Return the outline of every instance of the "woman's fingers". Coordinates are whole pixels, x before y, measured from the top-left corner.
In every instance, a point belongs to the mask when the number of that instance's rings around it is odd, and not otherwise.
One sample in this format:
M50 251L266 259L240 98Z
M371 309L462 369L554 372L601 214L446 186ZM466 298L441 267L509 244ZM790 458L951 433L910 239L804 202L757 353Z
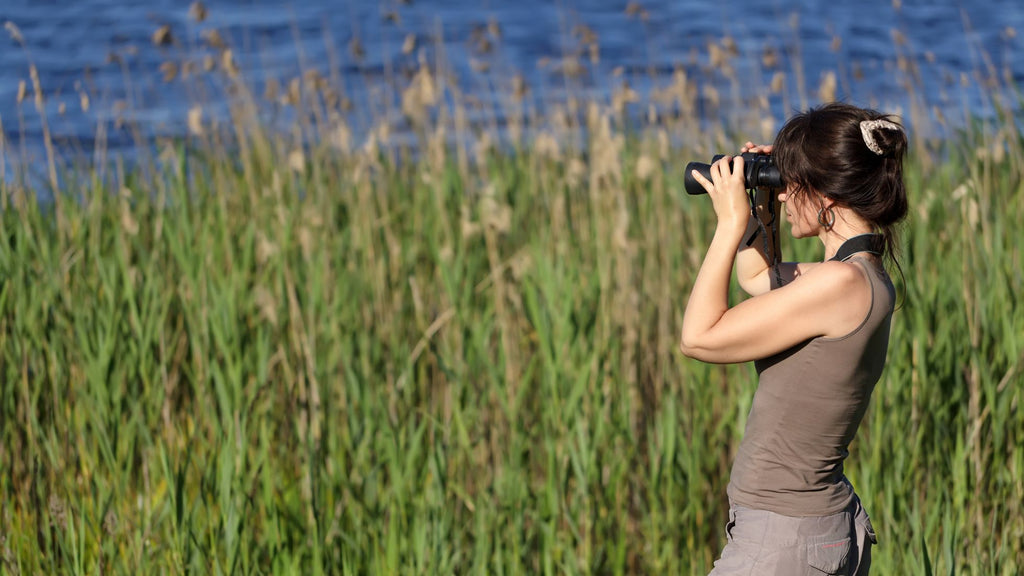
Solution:
M747 152L759 154L770 154L772 150L773 146L771 145L758 145L748 141L741 147L741 153L745 153Z
M691 173L695 180L710 194L714 189L713 183L706 179L699 171L694 169Z

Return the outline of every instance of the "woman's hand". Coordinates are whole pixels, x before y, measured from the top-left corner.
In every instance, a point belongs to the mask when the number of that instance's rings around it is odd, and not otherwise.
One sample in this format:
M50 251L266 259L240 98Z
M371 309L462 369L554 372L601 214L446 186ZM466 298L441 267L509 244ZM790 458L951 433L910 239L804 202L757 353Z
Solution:
M749 141L747 141L741 148L741 153L746 153L748 152L758 154L771 154L773 149L773 145L756 145Z
M711 181L705 178L696 170L692 171L693 178L706 190L712 201L718 220L719 226L731 226L742 232L746 227L750 213L749 200L745 190L744 167L744 159L740 156L733 157L725 156L712 164L710 168Z

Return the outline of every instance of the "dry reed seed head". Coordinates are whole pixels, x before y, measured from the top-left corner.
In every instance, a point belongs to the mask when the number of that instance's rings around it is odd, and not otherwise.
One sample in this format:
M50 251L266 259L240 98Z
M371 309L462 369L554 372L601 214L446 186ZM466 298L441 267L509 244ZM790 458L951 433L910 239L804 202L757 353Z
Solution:
M267 288L261 285L254 287L253 296L253 301L261 318L270 324L274 327L278 326L277 300Z
M187 121L188 131L195 136L201 136L204 134L203 121L202 123L203 111L200 105L195 105L188 111Z
M837 86L837 81L835 71L827 71L824 75L818 90L819 98L822 102L832 102L836 100Z
M438 123L435 127L433 133L429 136L427 148L428 166L433 169L440 170L445 166L448 153L447 138L448 131L445 123ZM425 178L434 178L430 170L424 170L422 173ZM426 182L426 183L433 184L433 182Z
M278 100L280 93L280 82L275 78L271 78L266 81L264 89L264 99L270 102L274 102Z
M599 35L590 27L585 24L577 24L572 31L572 35L577 38L581 44L586 45L595 44L599 42Z
M207 7L201 1L195 1L190 5L187 16L196 22L202 22L206 20L208 15Z
M470 208L466 205L462 205L460 213L460 228L463 241L468 241L480 234L481 226L473 220Z
M314 69L309 69L303 73L302 77L305 85L309 90L321 91L326 85L326 80L318 70Z
M390 141L391 127L389 123L385 120L381 120L374 130L378 141L382 146L387 146Z
M216 66L216 61L212 54L206 54L203 58L201 67L204 73L208 73L213 71Z
M612 102L612 106L616 114L620 116L624 113L627 104L636 103L640 101L640 96L636 91L632 89L628 83L624 81L617 90L613 93Z
M770 142L774 137L778 130L775 118L770 115L764 115L760 121L760 132L761 140L765 142Z
M523 131L522 124L518 116L514 115L509 118L506 128L506 133L508 141L514 147L518 148L521 142Z
M51 494L48 499L48 507L50 518L50 525L63 530L66 528L67 521L65 505L62 499L55 494Z
M503 39L503 31L499 23L494 17L490 17L487 24L487 29L490 35L494 38L498 40Z
M657 130L657 138L659 157L662 162L667 162L669 159L671 151L671 145L669 136L667 131L664 127Z
M490 55L493 51L493 44L490 38L485 34L476 30L475 29L475 34L470 37L470 45L472 50L481 55Z
M532 256L526 250L522 250L511 258L509 266L513 279L520 281L528 274L532 267L533 263Z
M1007 153L1007 135L1004 129L997 132L997 134L992 143L992 158L998 165L1005 161ZM1010 141L1014 140L1015 136L1010 136Z
M716 68L724 67L728 65L728 55L721 47L714 43L710 43L708 46L708 53L709 63L711 67Z
M586 178L588 173L588 169L586 163L579 158L573 157L568 161L565 174L566 181L569 186L574 188L582 185Z
M257 231L256 236L256 258L257 262L260 266L264 266L269 262L271 258L278 254L279 250L278 246L269 239L266 236L262 231Z
M188 80L191 77L196 75L196 72L199 66L194 60L185 60L181 62L179 70L179 76L182 81Z
M696 86L690 82L686 73L683 69L678 69L673 73L672 82L666 91L666 96L675 102L683 112L689 114L694 108L696 101Z
M4 27L7 31L14 42L19 44L24 45L24 38L18 26L9 20L4 22Z
M830 47L831 52L839 52L842 46L842 40L840 36L834 35L831 40Z
M402 93L402 112L416 123L422 123L426 118L427 109L435 106L439 99L436 81L427 66L421 66L410 83Z
M543 158L554 160L560 160L561 156L558 142L550 133L542 132L535 137L533 143L534 153Z
M637 1L634 0L627 3L624 11L625 15L630 18L637 18L645 22L649 20L649 12Z
M482 132L478 137L474 145L474 153L475 159L478 165L482 166L486 166L490 154L493 149L493 144L491 136L488 132Z
M377 164L380 150L378 140L375 131L370 131L362 147L361 152L362 152L361 159L369 166L376 166Z
M225 73L232 79L237 78L239 73L239 69L235 60L232 50L228 49L223 51L221 59L221 66Z
M782 92L785 86L786 76L784 72L778 71L773 74L770 85L770 89L772 93L777 94Z
M512 219L512 211L511 207L495 198L493 191L493 185L488 184L480 201L479 205L480 219L482 224L502 235L511 229Z
M360 60L364 58L366 53L362 43L358 37L353 37L349 44L349 49L350 53L356 60Z
M705 84L702 89L702 94L705 100L714 108L719 108L721 97L717 88L709 84Z
M590 126L595 126L592 149L593 159L591 165L592 175L610 184L614 185L621 181L621 172L622 168L620 157L625 141L624 137L620 134L614 134L611 127L611 118L605 114L599 114L598 119Z
M336 111L340 109L343 103L343 99L337 90L327 86L322 92L325 108L331 111Z
M721 45L726 54L731 58L739 57L739 52L738 45L734 37L726 35L721 40Z
M225 49L227 45L219 31L215 29L209 29L201 32L201 37L206 43L210 47L216 50L221 50Z
M139 225L132 213L131 205L127 198L122 197L120 204L120 221L122 230L130 236L136 236L139 231Z
M779 62L779 56L777 51L774 47L766 46L763 51L761 58L762 66L768 69L775 68Z
M343 120L337 120L329 135L329 144L336 149L345 155L349 155L352 150L352 132L348 125Z
M298 174L302 174L305 172L306 162L306 158L302 149L293 149L288 155L288 167L294 172Z
M414 33L410 33L405 36L402 46L402 52L404 55L408 55L412 53L415 49L417 44L416 36Z
M636 169L636 174L640 181L645 183L649 181L657 169L657 164L651 157L645 154L641 154L637 160Z
M289 83L288 91L284 96L282 102L283 104L297 107L301 101L301 81L299 77L294 77Z
M108 510L104 517L102 528L105 534L109 537L116 537L119 531L119 523L117 513L113 510Z
M577 56L571 55L562 59L559 69L560 73L569 78L578 78L583 76L586 72L586 66L581 62Z
M169 25L161 25L151 36L151 40L154 45L160 47L167 46L173 43L174 39L171 29Z
M401 26L401 15L396 11L390 10L385 12L382 16L382 21L388 24L392 24L396 26Z
M852 69L852 75L855 80L860 81L865 78L865 74L862 66L858 62L854 62L851 67Z
M524 77L520 74L516 74L511 81L511 92L514 98L517 102L522 101L529 92L529 88Z
M26 96L27 92L27 83L23 80L19 80L17 92L16 102L20 105L24 100Z
M166 83L172 82L177 77L178 71L178 66L173 62L163 62L159 67L159 71L161 72L163 81Z

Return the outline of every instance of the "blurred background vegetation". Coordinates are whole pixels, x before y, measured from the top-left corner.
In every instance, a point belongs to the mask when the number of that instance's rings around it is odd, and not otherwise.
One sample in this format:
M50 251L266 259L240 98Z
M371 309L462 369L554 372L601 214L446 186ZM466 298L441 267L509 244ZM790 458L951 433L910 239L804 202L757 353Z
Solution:
M168 59L160 72L192 93L180 137L139 137L128 151L108 149L101 133L81 157L62 153L46 132L44 95L34 71L18 91L18 110L42 119L43 163L21 162L15 141L0 139L0 482L0 571L10 574L705 574L723 545L728 472L757 381L751 365L713 366L685 359L676 349L682 309L714 224L709 202L682 192L682 166L753 139L768 142L783 119L768 101L784 96L787 109L844 97L834 75L802 93L787 93L782 79L745 94L742 108L713 108L719 93L704 77L678 69L663 87L641 94L619 81L601 93L567 91L562 104L541 111L529 105L526 80L511 77L496 110L463 91L442 58L422 58L414 71L396 78L402 131L387 117L357 132L348 119L361 113L329 77L312 68L256 89L229 42L208 35L201 58ZM951 128L921 106L899 111L914 128L906 175L913 209L901 237L902 303L894 318L889 363L846 466L880 534L873 563L878 574L1017 574L1024 563L1024 422L1019 411L1024 325L1022 256L1024 145L1013 106ZM726 85L741 86L730 61L765 57L741 52L725 37L699 56ZM820 258L818 245L783 236L787 259ZM902 59L901 77L914 103L915 62ZM983 77L1020 101L1018 89L1003 76ZM6 30L18 46L31 43L12 22ZM580 58L591 55L590 42L580 36ZM211 85L231 97L210 101ZM193 5L192 19L205 18L205 6ZM152 42L169 41L160 27Z

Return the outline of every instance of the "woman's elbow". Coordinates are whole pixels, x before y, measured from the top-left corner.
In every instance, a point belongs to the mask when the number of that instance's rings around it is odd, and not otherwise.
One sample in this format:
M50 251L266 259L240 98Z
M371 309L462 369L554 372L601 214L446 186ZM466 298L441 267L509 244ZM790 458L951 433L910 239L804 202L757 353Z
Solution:
M680 339L679 348L681 353L690 358L699 360L703 360L703 353L707 351L699 345L699 339L689 336L684 333Z

